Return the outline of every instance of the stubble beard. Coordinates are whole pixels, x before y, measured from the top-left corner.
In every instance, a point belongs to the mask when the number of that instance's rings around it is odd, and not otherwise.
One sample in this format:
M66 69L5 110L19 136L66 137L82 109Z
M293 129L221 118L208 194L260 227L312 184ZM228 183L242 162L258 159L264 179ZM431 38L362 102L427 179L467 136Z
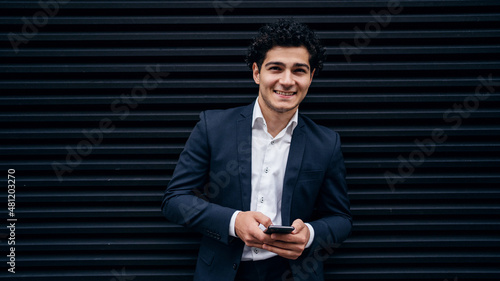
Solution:
M297 109L300 102L294 106L290 108L278 108L272 105L271 101L269 101L262 93L261 96L264 102L268 108L275 112L280 113L284 113Z

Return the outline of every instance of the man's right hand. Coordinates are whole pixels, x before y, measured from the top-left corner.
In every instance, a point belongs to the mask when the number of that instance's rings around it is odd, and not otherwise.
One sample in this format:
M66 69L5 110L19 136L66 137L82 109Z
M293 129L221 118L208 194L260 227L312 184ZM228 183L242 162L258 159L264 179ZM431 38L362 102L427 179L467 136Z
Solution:
M269 239L268 235L264 234L263 230L259 228L260 223L266 227L272 225L272 222L270 218L259 212L248 211L238 213L235 220L235 233L247 246L252 247L262 248L265 241Z

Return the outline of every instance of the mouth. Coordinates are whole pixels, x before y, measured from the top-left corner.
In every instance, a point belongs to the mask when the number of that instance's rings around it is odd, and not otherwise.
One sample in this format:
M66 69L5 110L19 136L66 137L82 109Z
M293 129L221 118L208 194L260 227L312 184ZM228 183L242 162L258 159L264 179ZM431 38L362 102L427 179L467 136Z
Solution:
M295 95L298 92L289 92L274 90L274 94L275 93L281 96L285 96L287 97Z

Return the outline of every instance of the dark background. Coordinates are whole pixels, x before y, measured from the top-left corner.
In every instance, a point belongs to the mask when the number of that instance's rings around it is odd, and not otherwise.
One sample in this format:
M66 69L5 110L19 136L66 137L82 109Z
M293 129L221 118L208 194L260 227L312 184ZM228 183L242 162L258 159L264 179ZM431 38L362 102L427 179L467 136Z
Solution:
M314 81L300 111L317 122L341 133L354 221L353 235L326 261L326 280L498 280L500 273L500 97L500 1L403 1L390 10L387 1L51 1L0 1L0 166L6 178L8 169L16 169L16 275L3 267L0 280L142 280L192 280L200 235L166 221L160 213L161 198L185 142L201 110L246 105L254 100L258 91L243 60L248 43L262 24L290 15L317 31L327 48L329 57L323 72ZM7 231L4 225L1 234L3 266L8 254ZM7 215L7 188L3 188L2 201ZM386 14L384 23L373 14Z

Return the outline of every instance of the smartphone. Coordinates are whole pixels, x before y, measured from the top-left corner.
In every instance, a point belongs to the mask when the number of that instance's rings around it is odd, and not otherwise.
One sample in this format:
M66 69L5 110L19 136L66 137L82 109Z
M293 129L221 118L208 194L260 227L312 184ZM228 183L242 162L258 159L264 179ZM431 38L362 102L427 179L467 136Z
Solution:
M271 225L263 232L267 234L278 233L283 233L288 234L286 233L291 233L295 228L291 226L285 226Z

